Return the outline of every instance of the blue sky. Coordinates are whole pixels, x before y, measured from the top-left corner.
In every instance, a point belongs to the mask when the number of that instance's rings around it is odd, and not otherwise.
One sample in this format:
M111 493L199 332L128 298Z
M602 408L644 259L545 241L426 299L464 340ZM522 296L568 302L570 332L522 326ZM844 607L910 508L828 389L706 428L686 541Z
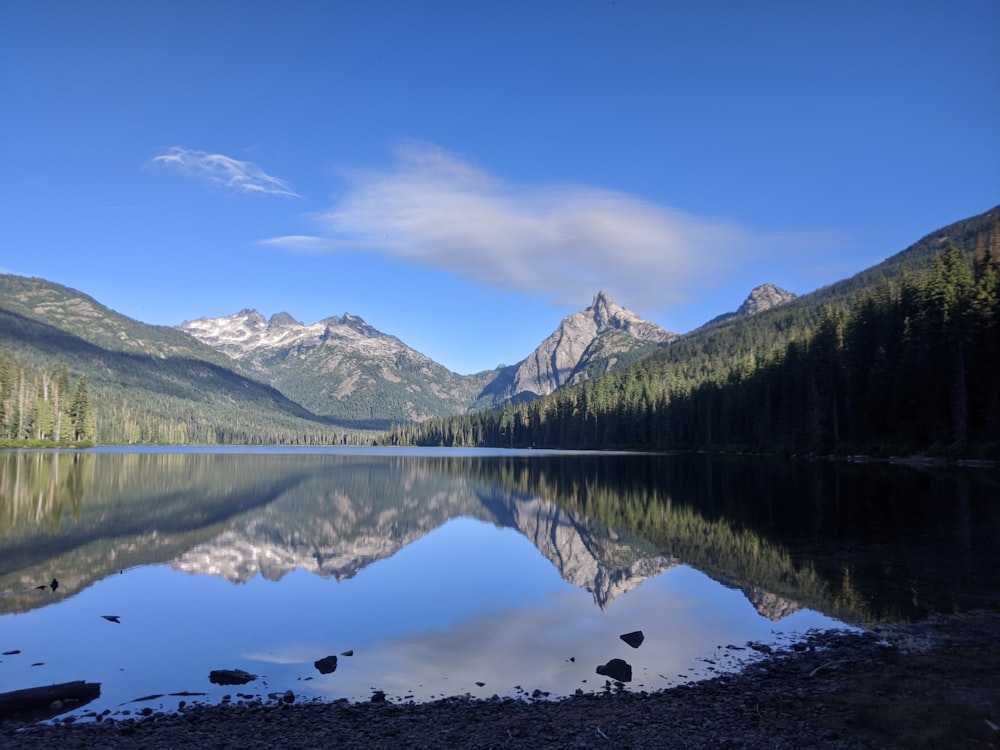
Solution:
M462 374L518 361L600 289L649 320L681 333L739 305L753 286L768 281L803 294L883 260L932 230L1000 204L1000 3L991 0L832 3L604 0L197 2L50 2L3 0L0 11L0 270L65 283L138 320L166 326L254 307L267 316L283 310L306 323L348 311Z

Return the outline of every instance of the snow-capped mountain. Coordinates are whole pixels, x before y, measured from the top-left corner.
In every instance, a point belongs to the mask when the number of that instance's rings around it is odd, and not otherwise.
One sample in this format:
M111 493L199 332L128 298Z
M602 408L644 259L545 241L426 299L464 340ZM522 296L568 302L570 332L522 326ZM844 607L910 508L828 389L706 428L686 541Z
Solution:
M457 375L399 340L368 325L362 318L348 313L307 325L282 312L268 318L249 308L229 316L185 321L179 328L244 365L278 390L317 414L329 416L363 426L383 427L393 421L421 420L517 400L532 399L624 364L675 339L677 335L645 320L600 292L588 308L565 318L554 333L522 361L514 365L471 375Z

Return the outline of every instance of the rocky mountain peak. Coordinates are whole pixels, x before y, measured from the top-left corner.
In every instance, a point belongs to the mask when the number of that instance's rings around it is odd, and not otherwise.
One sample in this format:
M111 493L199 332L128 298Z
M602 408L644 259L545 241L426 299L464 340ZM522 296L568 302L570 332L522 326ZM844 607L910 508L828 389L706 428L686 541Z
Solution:
M666 344L679 336L641 318L635 312L617 305L603 289L594 298L590 306L563 319L555 332L551 335L528 357L515 367L509 392L514 396L526 393L545 395L570 382L593 357L596 351L611 364L614 357L640 347L656 344ZM609 346L595 345L607 337Z
M245 308L234 314L217 320L226 320L231 324L241 324L245 326L255 328L267 325L267 319L259 312L255 309L251 308ZM206 321L204 317L195 322Z
M588 309L593 309L593 316L599 330L607 328L611 320L613 303L608 295L602 289L594 298L591 307Z
M384 335L365 321L362 317L345 312L341 319L342 324L354 330L364 334L373 336L380 335Z
M765 283L754 288L737 311L737 315L751 316L762 312L778 305L794 299L798 296L771 283Z
M301 322L294 319L291 315L286 312L280 312L274 314L268 321L269 326L302 326Z
M216 348L233 358L239 358L255 350L287 346L291 343L311 339L317 339L322 332L322 325L305 326L286 312L277 313L268 320L255 309L244 309L235 314L218 318L202 318L192 321L186 321L178 327L187 333Z
M236 360L315 414L336 416L369 424L381 419L420 420L449 413L459 413L470 405L483 387L483 377L462 378L409 347L397 338L379 331L360 317L345 311L342 317L332 316L307 326L283 312L266 319L257 312L245 310L231 316L186 322L180 326L182 330ZM388 414L372 417L373 404L387 405Z
M569 327L579 328L581 323L588 327L583 319L589 318L594 326L594 333L598 336L612 330L620 330L644 342L667 343L675 339L677 335L655 324L645 321L636 313L615 303L603 289L595 296L591 306L581 312L569 316L562 321L560 328Z

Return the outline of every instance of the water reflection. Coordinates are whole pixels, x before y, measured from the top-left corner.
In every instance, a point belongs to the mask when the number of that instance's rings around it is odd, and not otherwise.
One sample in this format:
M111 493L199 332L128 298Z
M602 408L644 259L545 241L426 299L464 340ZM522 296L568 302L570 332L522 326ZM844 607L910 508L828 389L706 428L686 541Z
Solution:
M757 460L662 456L341 452L7 452L0 459L0 645L23 653L1 657L0 690L79 679L103 682L105 706L153 693L200 690L219 697L206 680L210 669L239 667L263 676L247 692L292 689L300 695L363 698L375 687L401 698L543 690L558 695L604 687L593 667L612 658L626 658L636 669L632 689L659 688L719 669L748 640L771 640L806 627L900 619L998 603L996 475L970 472L932 473L891 466L773 465ZM320 675L312 661L347 650L334 674ZM618 640L619 633L643 629L648 639L637 652ZM34 588L54 577L61 582L57 590Z

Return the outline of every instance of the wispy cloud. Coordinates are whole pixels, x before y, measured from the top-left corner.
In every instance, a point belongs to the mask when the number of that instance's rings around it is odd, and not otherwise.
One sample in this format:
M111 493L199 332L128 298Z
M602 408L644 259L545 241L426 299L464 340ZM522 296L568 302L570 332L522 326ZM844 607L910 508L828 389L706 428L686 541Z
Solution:
M237 192L250 193L258 193L291 197L300 197L286 181L268 174L253 162L241 161L223 155L191 150L180 147L172 147L164 154L155 157L150 161L154 165L170 168L188 175Z
M378 253L397 260L447 270L479 283L546 296L561 304L587 299L600 287L636 306L661 308L689 301L693 287L721 272L748 265L778 245L789 246L790 237L761 236L733 224L696 217L619 192L580 185L518 185L496 178L467 160L428 144L410 143L398 150L396 165L390 170L349 173L350 189L333 206L317 217L323 236L285 236L262 241L266 244L312 253L349 250Z

